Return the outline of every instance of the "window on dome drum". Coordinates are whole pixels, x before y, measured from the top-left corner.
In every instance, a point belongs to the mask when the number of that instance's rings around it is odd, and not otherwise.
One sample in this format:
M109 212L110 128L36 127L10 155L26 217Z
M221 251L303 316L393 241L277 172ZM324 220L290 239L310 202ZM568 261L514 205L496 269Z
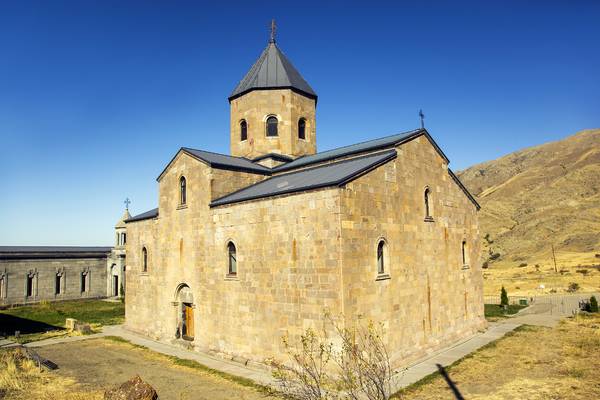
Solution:
M148 268L148 263L147 250L144 246L143 248L142 251L142 272L147 272Z
M237 262L236 249L235 245L231 242L229 242L227 248L228 246L228 275L237 275Z
M243 119L240 123L240 140L243 141L247 140L247 122L244 120Z
M306 128L306 121L304 118L300 118L298 122L298 138L301 139L305 140L306 138L305 132Z
M387 247L385 242L386 241L382 240L378 242L377 253L377 271L379 275L385 274L385 252L387 251L386 247Z
M424 197L425 215L425 219L427 220L431 220L433 219L431 215L430 204L430 197L431 197L429 188L426 188L424 192Z
M266 123L266 136L271 137L277 137L278 135L278 121L276 117L272 116L271 116L267 118Z
M465 240L463 240L462 243L462 261L463 267L464 267L468 266L466 250L467 244Z
M186 179L183 175L180 179L180 205L186 205L187 195Z

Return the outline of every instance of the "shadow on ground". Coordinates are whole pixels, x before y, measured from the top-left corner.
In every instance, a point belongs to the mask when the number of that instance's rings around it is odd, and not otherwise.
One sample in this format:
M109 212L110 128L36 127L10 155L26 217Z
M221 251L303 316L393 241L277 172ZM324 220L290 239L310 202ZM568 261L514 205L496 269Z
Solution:
M49 331L60 330L64 328L37 321L27 319L5 314L0 314L0 335L7 336L15 335L15 331L20 331L20 334L43 333Z

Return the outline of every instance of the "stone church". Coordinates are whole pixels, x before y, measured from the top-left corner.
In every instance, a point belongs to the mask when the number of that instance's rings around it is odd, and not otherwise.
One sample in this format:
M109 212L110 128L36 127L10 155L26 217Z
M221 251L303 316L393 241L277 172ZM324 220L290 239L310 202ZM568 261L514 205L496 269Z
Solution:
M479 258L478 204L448 166L448 158L425 129L413 130L317 153L316 120L317 95L272 39L228 99L230 104L230 155L184 147L179 150L157 178L159 190L158 208L127 219L126 328L159 340L182 344L199 351L259 363L269 356L282 357L282 335L296 336L308 327L324 327L326 311L350 324L360 319L381 322L385 325L387 345L395 367L468 336L485 327L482 292L483 282Z

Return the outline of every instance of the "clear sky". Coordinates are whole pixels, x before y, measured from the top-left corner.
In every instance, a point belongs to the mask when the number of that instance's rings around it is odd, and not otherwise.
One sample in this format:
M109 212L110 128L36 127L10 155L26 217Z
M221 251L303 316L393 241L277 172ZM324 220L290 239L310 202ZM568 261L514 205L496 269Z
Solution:
M180 147L185 146L228 153L229 109L227 97L267 44L270 18L277 19L277 43L319 95L317 114L318 150L324 150L419 127L418 110L424 109L428 129L449 157L454 171L529 146L562 138L584 128L600 127L600 2L596 1L442 1L382 2L314 1L241 2L160 1L0 1L0 245L112 245L114 225L121 216L125 197L130 197L133 215L157 207L157 176Z

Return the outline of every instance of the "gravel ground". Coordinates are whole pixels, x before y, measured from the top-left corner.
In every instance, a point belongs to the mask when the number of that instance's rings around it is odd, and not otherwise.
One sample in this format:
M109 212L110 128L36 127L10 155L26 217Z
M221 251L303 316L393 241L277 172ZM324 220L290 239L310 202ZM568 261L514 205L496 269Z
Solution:
M119 343L104 339L94 339L76 342L59 344L36 348L37 353L59 365L59 369L55 373L75 379L82 387L94 390L110 388L121 383L138 374L157 391L161 400L222 399L241 399L248 400L273 398L254 389L196 369L177 365L163 355L143 349L136 348L126 343Z

